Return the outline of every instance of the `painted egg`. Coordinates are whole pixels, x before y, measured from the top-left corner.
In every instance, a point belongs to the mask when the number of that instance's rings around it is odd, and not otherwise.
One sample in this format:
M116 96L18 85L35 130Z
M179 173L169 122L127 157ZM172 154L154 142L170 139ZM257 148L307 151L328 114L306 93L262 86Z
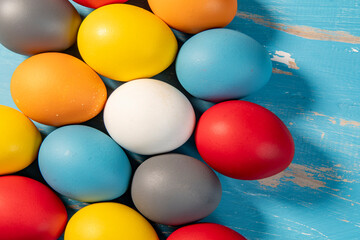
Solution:
M158 240L158 236L150 223L136 211L127 206L117 203L105 202L107 203L96 203L85 207L78 211L70 220L65 231L65 240L117 240L121 239L136 240Z
M268 52L258 42L246 35L234 30L226 29L212 29L198 34L189 39L180 49L176 62L176 74L181 84L191 95L204 100L216 102L244 97L262 88L270 79L272 72L272 64Z
M216 174L210 168L200 161L189 156L178 154L165 154L149 158L143 162L137 169L134 175L131 188L131 193L133 201L137 209L146 217L154 222L169 225L180 225L196 221L205 217L212 213L216 208L220 201L222 192L220 182Z
M192 106L187 98L178 90L174 87L162 81L151 79L139 79L124 84L117 88L110 96L106 104L104 111L104 120L105 126L111 137L119 144L126 149L135 153L147 155L156 154L171 151L179 147L186 142L191 135L195 125L195 114Z
M72 56L61 53L43 53L31 57L27 59L19 65L12 76L10 88L12 97L16 105L26 116L40 123L53 126L59 126L84 122L96 116L104 107L107 96L106 88L100 77L88 66L80 60Z
M237 8L237 0L196 0L198 1L190 0L174 0L170 1L166 0L148 0L151 10L171 27L183 32L193 34L212 28L217 28L224 27L232 21L236 14Z
M289 131L285 125L277 116L267 109L256 104L244 101L233 100L217 104L209 109L200 117L195 134L195 140L197 148L202 158L215 170L227 176L238 179L251 180L266 178L276 174L282 171L289 166L294 156L294 141Z
M76 2L84 6L91 8L98 8L105 5L119 3L123 3L129 1L127 0L74 0L74 2Z
M65 207L60 199L47 187L41 183L29 178L18 176L1 176L0 181L0 239L13 240L57 240L63 232L67 221L67 213Z
M131 174L131 167L128 158L124 152L110 137L96 129L87 126L79 125L72 125L59 128L48 135L43 142L40 148L38 161L41 173L48 184L56 191L64 195L73 199L86 202L105 201L114 199L120 196L127 190Z
M1 135L0 142L0 175L13 173L22 170L28 166L36 159L38 151L42 139L38 130L32 122L22 113L12 108L0 104L0 131Z
M225 240L223 239L230 240L245 240L247 239L235 231L225 226L219 224L211 223L198 223L200 224L195 224L182 227L174 231L166 240Z
M80 26L78 37L78 45L81 56L87 64L100 74L111 79L122 81L127 81L135 79L151 77L165 70L174 61L177 51L177 42L175 37L171 30L163 21L147 10L132 5L122 4L112 4L97 9L88 15Z
M65 0L0 0L0 43L9 49L20 54L31 55L42 52L55 51L62 51L68 48L75 43L77 32L81 22L80 15L69 1Z

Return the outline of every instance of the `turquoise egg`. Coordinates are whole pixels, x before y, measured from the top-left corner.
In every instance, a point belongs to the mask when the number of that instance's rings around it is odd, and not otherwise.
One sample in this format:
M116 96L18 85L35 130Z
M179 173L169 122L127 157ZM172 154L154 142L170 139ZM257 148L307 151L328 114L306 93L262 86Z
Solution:
M131 166L125 152L109 136L98 130L87 126L79 125L72 125L59 128L48 135L43 142L40 148L38 161L41 173L45 180L54 190L63 195L76 200L87 202L105 201L114 199L124 194L128 187L131 175Z
M209 101L218 102L233 99L239 99L255 92L264 86L270 79L272 72L272 64L268 53L264 47L260 45L257 41L246 35L237 31L228 29L211 29L195 35L185 42L179 52L176 62L176 74L181 84L189 93L195 97Z

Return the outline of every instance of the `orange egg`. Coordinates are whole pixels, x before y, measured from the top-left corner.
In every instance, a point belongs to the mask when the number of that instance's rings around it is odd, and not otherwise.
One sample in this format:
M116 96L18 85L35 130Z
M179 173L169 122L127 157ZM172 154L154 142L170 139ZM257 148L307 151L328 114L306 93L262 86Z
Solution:
M148 0L151 10L171 27L186 33L195 34L207 29L224 27L232 21L236 14L237 8L237 0L171 0L173 1L165 0Z
M12 76L10 89L12 97L15 103L20 110L31 119L44 124L54 126L59 126L84 122L94 117L103 109L107 96L106 88L100 77L87 65L80 60L72 56L61 53L43 53L31 57L27 59L19 65Z

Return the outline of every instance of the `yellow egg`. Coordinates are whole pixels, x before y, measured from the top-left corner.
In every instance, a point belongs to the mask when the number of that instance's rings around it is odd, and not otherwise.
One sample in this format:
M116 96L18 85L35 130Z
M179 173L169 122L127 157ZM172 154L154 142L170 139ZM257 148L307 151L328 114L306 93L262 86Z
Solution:
M22 170L28 166L36 159L41 140L41 136L38 130L32 122L22 113L8 106L0 105L0 135L1 133L0 142L0 175L13 173Z
M150 12L141 8L135 6L123 4L112 4L97 9L88 15L83 22L80 27L78 35L78 45L81 56L87 64L100 74L112 79L120 81L129 81L134 79L151 77L163 71L174 61L178 48L176 39L170 28L159 18Z
M127 206L117 203L106 202L104 203L98 203L87 206L78 211L70 220L65 230L65 240L118 240L122 239L127 240L158 240L158 237L155 231L147 220L134 210Z

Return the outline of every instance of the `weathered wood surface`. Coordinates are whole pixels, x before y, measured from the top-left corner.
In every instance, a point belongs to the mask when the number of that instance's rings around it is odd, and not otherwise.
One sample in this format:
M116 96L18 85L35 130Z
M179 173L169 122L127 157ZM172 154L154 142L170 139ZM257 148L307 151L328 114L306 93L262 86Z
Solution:
M228 27L244 32L257 40L267 48L273 61L273 75L269 83L261 90L245 99L259 104L271 110L283 120L294 136L296 147L296 154L292 165L282 173L271 178L258 181L241 181L219 176L223 186L223 198L217 210L203 221L220 223L232 228L251 240L260 239L273 239L300 240L314 239L353 240L360 239L360 155L360 0L354 0L291 0L238 0L238 15ZM9 91L9 85L12 72L25 57L12 53L0 46L0 104L14 106ZM178 86L173 67L157 77ZM65 199L70 214L87 204ZM191 141L182 147L179 151L199 158ZM21 173L41 180L35 163ZM163 240L174 228L154 224ZM194 105L200 113L212 104L192 99ZM100 116L88 124L104 130ZM117 201L131 205L128 193ZM104 80L111 89L118 85L110 80ZM77 6L84 17L90 10ZM53 129L45 126L39 126L45 134ZM145 6L144 1L130 1L129 3ZM183 41L187 36L178 34L179 39ZM134 159L142 159L139 155Z

